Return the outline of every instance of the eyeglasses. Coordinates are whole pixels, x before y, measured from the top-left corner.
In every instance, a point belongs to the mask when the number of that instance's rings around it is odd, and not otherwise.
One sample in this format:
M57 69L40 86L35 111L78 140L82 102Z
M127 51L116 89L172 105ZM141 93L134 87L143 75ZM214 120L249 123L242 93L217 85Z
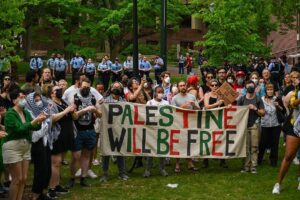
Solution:
M212 84L211 87L218 87L218 85L216 84Z
M11 80L11 78L4 78L4 80Z

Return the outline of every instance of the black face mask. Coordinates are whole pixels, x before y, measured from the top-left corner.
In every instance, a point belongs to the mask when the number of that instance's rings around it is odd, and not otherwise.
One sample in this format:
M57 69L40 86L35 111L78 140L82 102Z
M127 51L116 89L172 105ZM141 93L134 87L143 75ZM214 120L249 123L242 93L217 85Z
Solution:
M251 86L247 88L247 92L251 94L253 94L255 90L256 89L252 86Z
M83 97L87 97L88 96L90 92L90 88L82 88L81 90L81 94Z
M61 99L63 95L63 93L62 89L57 89L56 92L56 97L59 99Z
M118 89L115 88L111 90L111 94L113 94L119 96L121 95L121 91L122 90Z

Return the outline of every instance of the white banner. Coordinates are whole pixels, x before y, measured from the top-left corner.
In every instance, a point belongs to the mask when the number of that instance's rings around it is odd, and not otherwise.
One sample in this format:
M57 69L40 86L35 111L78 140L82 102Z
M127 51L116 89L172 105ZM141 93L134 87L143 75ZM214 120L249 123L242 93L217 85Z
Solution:
M172 106L149 106L124 102L120 103L102 104L102 110L103 114L101 122L102 129L101 136L101 149L102 155L144 156L186 158L194 157L209 158L229 158L246 157L246 140L245 129L247 128L248 114L249 110L246 106L238 107L228 107L209 110L187 110Z

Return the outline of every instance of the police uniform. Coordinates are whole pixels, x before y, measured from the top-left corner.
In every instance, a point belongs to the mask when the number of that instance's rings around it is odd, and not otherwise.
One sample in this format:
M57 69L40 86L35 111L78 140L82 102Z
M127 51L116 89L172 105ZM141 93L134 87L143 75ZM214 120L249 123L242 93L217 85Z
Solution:
M50 69L51 71L51 76L52 76L54 72L55 62L55 58L50 58L49 60L48 58L47 65Z
M72 84L75 84L75 76L80 70L80 69L85 63L82 57L73 57L70 62L71 67L72 71Z
M65 79L66 77L66 71L68 64L66 60L62 58L58 59L59 58L55 59L54 66L54 72L56 81L58 81L62 79Z
M32 59L31 57L30 64L30 70L37 72L39 76L40 79L41 76L42 69L43 65L43 62L41 58L37 57L33 57Z
M87 78L91 81L91 85L93 85L94 78L95 74L96 67L95 67L94 63L87 63L84 67L84 71Z
M120 81L121 77L121 75L122 71L119 70L122 70L122 65L119 63L114 63L114 65L113 63L111 67L112 75L112 82L119 81Z
M124 67L124 74L128 76L129 79L133 77L133 61L131 60L126 60L123 65Z
M110 78L111 72L111 66L112 64L110 60L109 60L99 63L98 68L98 70L109 70L104 72L102 71L98 71L98 76L99 82L103 83L105 91L108 89L109 85Z
M151 63L150 65L149 61L146 61L142 60L139 65L140 72L140 76L143 77L145 74L147 78L148 77L149 77L151 67ZM142 71L145 70L147 71Z
M155 63L154 67L155 73L155 78L157 82L158 83L160 84L161 83L160 74L161 74L164 63L163 59L159 57L155 59Z

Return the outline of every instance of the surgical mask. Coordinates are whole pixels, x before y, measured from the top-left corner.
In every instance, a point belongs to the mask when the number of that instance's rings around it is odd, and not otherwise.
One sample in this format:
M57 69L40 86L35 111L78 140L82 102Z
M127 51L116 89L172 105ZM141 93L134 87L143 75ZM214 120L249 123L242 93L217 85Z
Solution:
M43 109L43 103L40 99L40 101L35 102L36 106L41 109L42 107Z
M56 94L55 94L58 99L61 99L63 95L62 89L57 89L56 92Z
M258 83L258 79L253 79L255 78L251 79L251 81L253 81L256 85Z
M90 88L82 88L81 90L81 94L83 97L87 97L88 96L90 92Z
M242 85L244 80L242 79L238 79L237 82L238 85Z
M253 86L249 86L247 89L247 92L251 94L254 93L255 89Z
M21 101L20 99L18 103L19 107L24 108L26 104L26 99L22 99Z
M164 79L165 83L170 83L170 77L167 77Z
M172 87L172 92L174 95L178 93L178 88L176 87Z
M164 94L162 93L158 93L157 95L157 99L161 100L162 98L163 100Z
M228 83L233 83L233 79L230 78L228 79L227 80Z

